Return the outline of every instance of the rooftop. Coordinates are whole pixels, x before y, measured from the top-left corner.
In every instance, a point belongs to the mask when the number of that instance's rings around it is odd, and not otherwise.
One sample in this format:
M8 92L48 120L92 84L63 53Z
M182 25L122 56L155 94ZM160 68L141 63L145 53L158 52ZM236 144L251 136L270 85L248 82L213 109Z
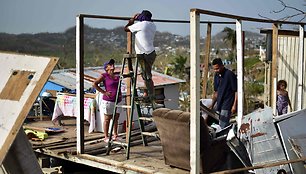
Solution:
M74 69L63 69L61 70L54 70L49 79L49 81L54 83L65 87L71 89L75 89L76 85L76 70ZM87 89L91 87L92 87L92 82L97 78L103 73L105 72L101 66L97 66L99 67L90 67L84 68L84 88ZM180 79L153 71L152 72L154 84L156 86L160 86L171 85L181 83L186 81L181 79ZM144 87L144 82L142 78L141 77L140 73L138 73L137 82L137 87ZM116 66L115 72L120 72L122 66L120 65Z

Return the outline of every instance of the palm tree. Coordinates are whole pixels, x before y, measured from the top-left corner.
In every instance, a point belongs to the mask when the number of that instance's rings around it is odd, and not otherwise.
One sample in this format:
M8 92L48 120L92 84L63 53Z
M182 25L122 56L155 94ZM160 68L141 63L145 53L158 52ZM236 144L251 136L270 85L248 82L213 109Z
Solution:
M187 61L187 57L185 57L180 55L176 57L175 58L175 59L173 63L174 65L174 71L178 76L180 78L184 78L185 76L185 71L186 73L185 66L185 65Z
M173 60L171 62L169 67L167 66L165 70L165 74L166 74L182 79L186 79L186 75L187 73L186 69L187 57L180 55L176 56L175 56ZM185 111L189 111L189 105L190 101L189 92L185 92L188 91L189 91L189 83L188 81L185 83L181 84L179 88L180 94L186 94L184 93L188 94L186 95L181 96L183 97L180 101L180 109Z
M178 78L184 79L182 78L184 78L186 73L185 66L185 65L187 61L187 57L186 57L179 55L180 56L176 56L175 55L174 60L171 61L170 66L171 67L166 67L165 72L165 74L177 77Z
M223 29L223 33L224 32L226 33L225 42L229 43L231 47L231 53L230 57L229 57L231 61L234 60L236 60L235 56L236 44L236 31L228 27L226 27Z

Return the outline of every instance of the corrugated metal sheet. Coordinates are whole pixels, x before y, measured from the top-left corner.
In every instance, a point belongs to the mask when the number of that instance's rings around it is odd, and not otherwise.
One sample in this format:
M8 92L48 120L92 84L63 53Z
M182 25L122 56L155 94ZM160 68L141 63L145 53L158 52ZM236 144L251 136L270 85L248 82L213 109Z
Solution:
M289 141L292 147L292 149L294 152L299 158L306 157L306 137L305 135L303 136L296 136L289 138Z
M296 136L289 138L289 141L292 147L292 149L299 158L306 157L306 135L302 135L304 136Z
M75 69L65 69L63 70L57 70L53 71L52 75L50 76L49 81L71 89L75 89L76 84L76 80ZM161 86L176 84L181 83L186 81L179 79L153 71L152 72L154 84L156 87ZM104 73L103 67L89 67L84 69L84 88L87 89L93 86L92 85L93 80L100 76L100 74ZM138 75L137 80L137 87L142 87L144 86L144 82L141 77L142 76ZM121 70L121 66L116 66L115 72L120 72Z
M286 160L286 157L278 134L273 120L272 108L264 108L266 109L261 109L254 112L243 117L241 128L242 134L241 132L241 137L245 145L250 157L251 161L253 165L261 165ZM284 166L269 167L271 168L256 169L256 173L263 174L267 174L276 173L280 169L284 169L290 172L289 165L282 165Z
M299 37L295 36L291 36L285 35L287 36L279 36L278 43L279 41L279 45L278 47L279 51L278 68L278 80L286 80L288 84L287 90L292 103L292 106L295 111L297 103L298 95L297 97L298 85L298 76L301 74L298 74L299 58ZM303 95L304 99L305 102L306 97L306 88L305 86L306 82L306 78L304 77L304 84L303 89L304 87ZM306 45L304 45L304 65L306 62L305 58L306 56ZM306 101L305 103L304 101L302 108L306 108ZM306 69L304 69L304 74L305 76L306 70ZM304 44L306 40L306 39L304 39Z
M275 120L279 130L280 136L281 139L283 144L286 155L288 160L297 159L298 157L293 149L292 145L289 140L297 140L294 142L300 142L300 151L304 151L305 154L305 145L306 129L305 125L306 121L306 109L294 112L284 115L276 117ZM291 165L293 169L293 173L298 174L302 173L306 173L303 162L298 162L300 163L295 163L291 164Z

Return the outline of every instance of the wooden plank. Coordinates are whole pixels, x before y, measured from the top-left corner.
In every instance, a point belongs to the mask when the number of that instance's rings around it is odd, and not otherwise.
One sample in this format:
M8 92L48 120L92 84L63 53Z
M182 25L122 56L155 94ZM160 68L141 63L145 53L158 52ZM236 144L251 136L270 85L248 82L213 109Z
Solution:
M89 18L104 19L121 20L127 20L127 21L132 17L127 17L111 16L94 15L88 14L81 14L79 15L85 18ZM152 19L153 22L169 23L190 23L190 21L184 20L175 20L159 19ZM222 24L235 24L235 22L223 21L214 21L208 20L210 21L200 21L200 23L207 24L205 23Z
M297 46L298 42L297 43L298 38L294 37L287 36L283 38L283 39L279 39L279 44L281 47L281 41L283 40L284 44L283 44L284 46L286 42L286 46L281 50L281 48L279 51L281 55L280 56L280 60L283 60L282 65L280 62L278 65L279 69L277 70L283 75L278 75L279 79L283 79L287 81L287 86L288 94L292 104L293 110L295 110L297 98L297 92L298 86L297 88L298 81L297 83L298 77L297 71L298 69L298 50Z
M241 124L243 115L244 101L244 72L243 65L244 61L243 56L243 38L242 25L242 21L240 20L236 20L236 29L237 35L236 33L237 47L237 88L238 101L237 106L237 111L238 119L237 117L238 131L240 128Z
M70 144L74 146L76 146L76 141L77 143L76 137L68 138L58 138L55 136L56 137L51 137L53 138L52 140L48 140L48 142L40 142L38 143L34 141L31 141L33 148L33 149L46 148L52 148L63 145L64 144ZM104 138L104 136L100 135L101 136L96 136L87 138L86 136L85 141L91 141Z
M304 84L304 67L305 69L304 60L304 26L302 25L300 25L299 28L300 33L299 38L299 56L298 63L299 61L298 72L299 76L298 77L298 87L297 104L297 110L301 110L303 107L304 102L303 98Z
M306 54L306 48L305 44L306 40L306 34L304 34L304 46L303 50L304 56L304 72L303 72L305 75L306 71L306 60L305 62ZM306 87L304 87L303 90L303 96L304 100L303 104L303 108L306 108L306 101L305 103L306 95ZM304 75L304 82L303 82L305 86L306 82L306 79Z
M271 74L272 72L270 84L271 94L270 92L271 98L270 97L271 102L271 106L273 109L273 114L276 115L276 83L278 79L277 77L278 75L278 63L277 58L278 60L278 26L277 24L273 24L272 29L273 27L272 42L272 57Z
M84 18L81 16L77 16L76 19L76 71L76 87L77 95L76 93L77 103L77 132L77 150L79 154L85 153L84 152Z
M8 81L3 89L0 94L0 99L4 99L11 100L19 101L27 86L35 74L35 72L28 71L24 70L12 70L11 74Z
M87 93L83 95L85 96L83 97L95 99L97 94L93 94ZM66 93L58 93L58 95L65 95L72 96L76 96L76 94Z
M298 31L290 30L285 30L281 29L280 31L279 29L279 35L286 36L294 36L298 37L299 36L299 32ZM260 33L266 33L264 34L269 33L273 32L271 30L271 29L262 29L261 28ZM304 35L306 35L306 32L304 32Z
M208 83L207 83L209 67L210 52L211 44L211 33L212 25L213 24L209 23L207 25L207 34L205 48L204 67L202 71L203 84L202 89L202 98L206 98L207 92L207 87Z
M199 65L200 61L200 47L199 49L200 41L200 16L197 12L191 10L190 15L190 68L191 66L190 73L190 112L190 165L191 169L190 173L194 174L198 174L200 171L200 138L199 140L200 134L200 105L200 69Z
M302 158L290 160L286 160L273 163L269 163L261 165L257 165L252 167L248 167L236 169L229 170L217 172L211 173L214 174L227 174L236 173L244 171L252 170L256 169L267 168L277 166L281 166L287 164L293 163L306 161L306 157L304 157Z
M28 72L36 72L31 76L30 80L22 81L27 84L20 97L14 97L14 99L20 98L18 101L9 99L3 96L0 100L0 105L2 109L0 111L0 162L1 164L15 138L28 113L42 88L46 82L58 60L57 58L43 57L24 55L18 54L0 53L0 61L1 69L0 86L1 94L4 89L12 74L12 70L21 72L22 71L27 73L24 77L30 77L26 75L33 74Z
M85 153L95 153L100 152L100 154L105 153L106 153L107 147L106 149L107 144L101 139L95 139L97 140L90 141L85 143ZM72 154L76 154L76 148L75 143L65 143L67 144L62 144L57 146L47 147L45 148L57 154L68 153ZM142 138L140 134L136 134L136 135L131 136L131 146L141 145L142 143ZM156 140L157 139L153 137L149 137L147 138L148 142L151 142ZM122 141L119 141L124 143L125 139L125 137L122 137ZM119 146L117 145L112 145L112 148L117 147Z
M221 17L234 19L244 21L251 21L255 22L270 23L287 24L292 24L301 25L306 24L306 23L301 22L285 21L271 20L255 18L248 17L235 15L223 13L212 11L205 10L199 9L191 9L190 11L198 13L210 15L215 16Z

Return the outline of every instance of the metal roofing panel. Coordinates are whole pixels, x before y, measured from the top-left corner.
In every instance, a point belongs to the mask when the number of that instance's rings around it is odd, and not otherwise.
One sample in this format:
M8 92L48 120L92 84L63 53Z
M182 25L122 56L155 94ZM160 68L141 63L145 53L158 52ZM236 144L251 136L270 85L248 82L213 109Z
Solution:
M292 147L292 149L296 154L299 158L306 157L306 134L299 136L297 136L289 138L289 141Z
M289 139L297 137L302 137L306 135L306 129L305 125L306 119L306 109L294 112L285 115L279 116L275 118L277 126L278 126L280 137L282 141L287 157L288 160L292 160L298 158L296 154L292 149L292 145L290 144ZM303 162L298 162L300 163L295 163L291 164L291 165L293 169L293 173L298 173L296 174L302 173L306 173Z
M287 36L280 36L278 40L279 44L278 47L279 51L278 64L278 80L286 80L288 85L287 86L288 93L291 100L291 102L293 109L295 109L297 104L298 96L297 98L298 84L298 80L299 72L298 74L299 58L299 37L293 36L289 36L285 35ZM305 99L306 97L306 90L304 87L303 96ZM306 47L304 44L304 59L306 56ZM304 102L302 108L306 108L306 102ZM304 78L304 85L306 82L306 78ZM303 73L305 74L306 70L306 68ZM304 42L306 41L305 37Z
M66 69L62 70L55 70L50 77L48 80L52 82L68 88L71 89L75 89L76 83L75 69ZM152 72L152 76L154 83L155 86L159 86L170 85L185 82L184 80L179 79L153 71ZM92 87L92 80L93 80L99 77L99 75L105 72L102 67L89 67L84 69L84 88L87 89L91 87ZM144 82L139 71L138 75L139 74L137 78L137 87L144 87ZM121 70L121 66L116 66L115 72L120 72Z
M251 161L253 165L260 165L286 160L286 158L280 139L273 121L272 108L266 108L264 109L260 109L243 117L241 128L242 132L242 138L250 156ZM276 173L280 169L284 169L290 172L288 164L283 166L279 166L267 168L260 169L256 169L256 173Z
M60 85L70 89L75 89L76 84L76 80L74 75L72 73L66 72L62 72L58 73L52 73L52 74L48 80L52 82ZM91 83L84 81L84 88L86 88L86 89L90 87L91 87Z

